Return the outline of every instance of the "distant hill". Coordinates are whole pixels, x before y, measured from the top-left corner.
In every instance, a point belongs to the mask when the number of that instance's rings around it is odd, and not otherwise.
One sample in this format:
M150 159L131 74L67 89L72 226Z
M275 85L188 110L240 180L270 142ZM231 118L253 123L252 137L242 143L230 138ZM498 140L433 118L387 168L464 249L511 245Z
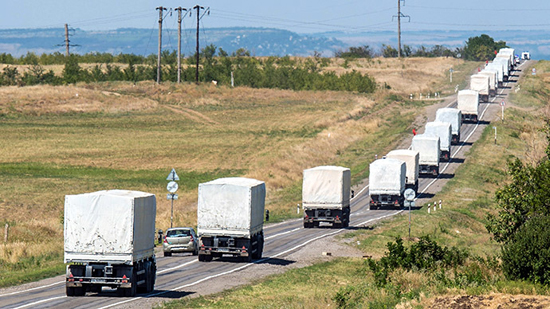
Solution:
M334 51L345 46L343 42L330 38L319 36L300 35L296 33L284 30L265 28L214 28L210 29L201 29L199 34L201 47L212 44L231 53L243 47L256 56L286 55L305 56L312 55L316 51L326 56L332 56ZM85 31L78 29L71 32L70 42L79 46L71 47L72 52L83 54L89 52L128 53L143 55L157 54L158 45L158 29L143 29L129 28L106 31ZM43 53L64 52L64 28L52 28L50 29L18 29L0 30L0 53L9 53L18 57L31 51L39 54ZM182 30L182 54L191 55L195 53L196 35L196 30ZM163 50L177 50L177 29L163 29Z
M333 56L335 51L345 49L350 46L368 45L378 52L383 44L397 47L396 32L390 31L353 33L341 32L330 32L310 34L300 34L285 30L269 28L208 28L200 30L200 48L212 44L231 53L243 47L256 56L310 56L316 51L327 57ZM461 47L468 38L485 33L497 40L503 40L520 52L524 50L530 51L534 59L550 59L550 31L403 31L402 42L415 48L422 45L426 46L443 45L450 48ZM85 31L78 28L71 32L71 44L78 45L71 48L72 52L83 54L88 52L129 53L144 55L157 54L158 29L147 29L127 28L107 31ZM50 28L48 29L10 29L0 30L0 53L10 53L16 57L30 52L41 53L64 52L64 28ZM195 52L196 33L194 29L184 29L182 36L182 51L187 57ZM163 50L177 50L177 29L163 29Z

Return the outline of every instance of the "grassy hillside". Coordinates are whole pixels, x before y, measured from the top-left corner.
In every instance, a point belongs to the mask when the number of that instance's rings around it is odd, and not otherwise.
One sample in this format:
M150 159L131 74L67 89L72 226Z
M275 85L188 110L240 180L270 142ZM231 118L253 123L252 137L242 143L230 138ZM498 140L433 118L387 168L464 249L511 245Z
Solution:
M444 246L454 246L469 251L470 257L466 264L452 269L439 268L435 271L417 270L409 271L398 269L388 274L388 284L378 285L376 277L364 259L339 259L305 268L292 270L282 275L275 275L246 287L233 289L219 294L167 303L163 308L186 308L190 307L213 308L233 307L238 308L319 308L323 307L362 308L496 308L500 305L507 308L538 307L544 308L550 305L550 291L547 286L518 282L506 281L498 264L499 247L490 237L485 228L486 215L495 210L494 191L509 180L506 173L506 162L515 156L526 162L536 163L544 154L546 139L542 130L550 114L548 103L550 91L550 63L540 61L537 66L537 76L527 76L520 81L520 90L511 97L506 109L504 123L497 117L484 131L481 138L471 149L466 160L458 169L455 176L433 200L443 200L443 209L428 214L425 207L412 214L412 239L408 239L408 216L398 216L375 225L374 229L357 230L340 236L347 244L359 248L365 255L379 258L387 252L386 244L398 238L403 239L406 246L417 242L419 237L427 235ZM492 126L496 126L499 133L497 143L494 143Z
M115 188L147 191L157 195L157 228L166 229L170 223L170 204L165 198L166 177L173 167L180 176L180 199L174 203L175 225L196 225L196 189L199 183L226 176L244 176L264 180L268 186L267 206L274 221L293 216L293 207L301 198L302 169L325 164L335 164L351 167L355 182L367 176L367 168L376 153L385 153L410 132L412 122L423 113L423 107L438 101L408 101L408 93L417 91L417 86L411 82L411 76L422 75L433 91L452 92L455 86L447 84L445 75L451 64L464 78L477 64L442 58L417 60L413 66L409 61L375 59L376 72L368 73L378 80L396 79L395 86L382 87L373 95L339 92L300 92L260 89L216 87L212 85L137 83L107 83L64 86L0 87L0 134L3 138L0 156L0 224L8 223L10 228L9 239L0 251L0 286L37 278L20 274L31 268L62 270L63 204L65 195ZM348 64L367 71L359 61Z

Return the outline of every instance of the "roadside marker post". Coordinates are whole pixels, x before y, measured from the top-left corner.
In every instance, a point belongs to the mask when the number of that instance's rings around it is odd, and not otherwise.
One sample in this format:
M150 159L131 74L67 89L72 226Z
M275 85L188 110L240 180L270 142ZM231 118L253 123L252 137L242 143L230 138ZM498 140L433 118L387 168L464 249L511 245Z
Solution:
M172 229L173 225L173 201L178 199L178 195L174 193L176 193L179 187L176 181L179 181L180 179L176 172L174 168L173 168L168 176L166 180L170 181L167 185L167 189L169 192L167 195L167 199L172 201L171 202L171 217L170 226Z

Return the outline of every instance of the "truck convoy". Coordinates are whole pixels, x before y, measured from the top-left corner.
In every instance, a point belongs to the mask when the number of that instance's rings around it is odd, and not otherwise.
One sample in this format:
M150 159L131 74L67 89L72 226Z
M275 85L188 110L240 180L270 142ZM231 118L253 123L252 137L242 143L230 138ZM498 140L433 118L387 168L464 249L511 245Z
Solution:
M446 122L451 124L452 133L452 137L451 144L455 145L460 142L460 134L462 123L462 114L460 110L456 108L441 108L436 111L436 121L441 122Z
M416 192L418 192L419 166L419 152L407 149L397 149L389 152L386 156L386 158L391 159L396 159L404 161L406 165L406 188L412 188Z
M264 241L263 224L266 190L264 182L255 179L235 177L217 179L206 183L199 184L198 193L197 223L199 243L198 261L209 262L215 257L222 257L222 255L230 255L234 257L239 257L247 261L254 259L261 259Z
M440 141L440 159L445 161L449 161L450 159L451 146L452 134L451 124L447 122L441 122L438 121L434 122L430 122L426 123L424 135L431 136L439 137Z
M349 168L334 166L318 166L303 171L302 199L303 203L304 215L303 223L305 228L309 228L318 227L321 222L331 223L334 228L348 227L350 220L350 202L351 180L351 173Z
M477 91L482 102L489 102L490 86L490 81L489 77L481 74L476 74L471 76L470 87L471 90Z
M478 121L479 105L479 93L474 90L462 90L458 92L457 101L457 108L462 112L462 118L463 122L471 122L475 123Z
M370 209L384 207L393 207L400 208L404 206L404 192L406 188L406 165L404 161L398 159L384 158L373 161L369 167L369 193L371 198L370 205Z
M135 296L137 292L153 292L156 276L156 262L154 251L156 207L155 195L138 191L110 190L74 195L66 195L64 209L64 262L68 263L66 271L66 296L84 296L87 291L99 292L103 286L115 288L120 296Z
M422 134L418 134L413 137L411 146L411 150L417 151L419 154L419 174L424 175L439 176L440 149L440 142L439 137L429 136Z

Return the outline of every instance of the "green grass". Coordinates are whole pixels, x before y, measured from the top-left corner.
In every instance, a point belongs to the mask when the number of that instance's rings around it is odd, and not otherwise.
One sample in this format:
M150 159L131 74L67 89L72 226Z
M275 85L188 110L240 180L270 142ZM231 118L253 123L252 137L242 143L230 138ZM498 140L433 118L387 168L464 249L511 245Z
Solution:
M0 287L7 287L35 281L63 274L65 273L65 264L59 262L63 260L62 254L56 253L48 255L40 256L35 256L22 259L16 263L7 263L0 260Z

